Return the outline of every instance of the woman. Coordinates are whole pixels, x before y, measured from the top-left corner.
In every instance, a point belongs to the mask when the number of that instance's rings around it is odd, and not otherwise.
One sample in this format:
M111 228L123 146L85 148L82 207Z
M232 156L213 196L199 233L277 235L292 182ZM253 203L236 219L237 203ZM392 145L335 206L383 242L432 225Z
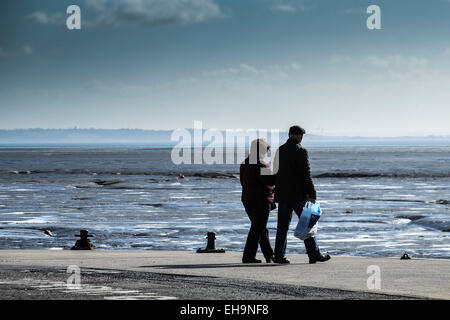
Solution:
M264 256L268 263L273 260L273 252L268 235L267 224L270 211L275 208L273 193L274 178L271 174L269 165L263 160L271 146L263 139L257 139L252 141L249 155L240 166L240 180L242 187L242 201L246 212L251 222L251 226L248 235L242 259L242 263L261 263L261 260L255 259L259 243Z

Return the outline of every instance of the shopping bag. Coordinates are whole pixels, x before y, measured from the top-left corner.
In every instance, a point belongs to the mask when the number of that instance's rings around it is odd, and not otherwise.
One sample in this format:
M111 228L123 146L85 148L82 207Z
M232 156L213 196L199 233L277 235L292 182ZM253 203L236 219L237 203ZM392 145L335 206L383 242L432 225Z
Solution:
M294 233L294 236L304 241L307 237L315 236L317 232L318 221L322 213L319 202L311 203L313 202L306 202L306 203L299 218L299 220Z

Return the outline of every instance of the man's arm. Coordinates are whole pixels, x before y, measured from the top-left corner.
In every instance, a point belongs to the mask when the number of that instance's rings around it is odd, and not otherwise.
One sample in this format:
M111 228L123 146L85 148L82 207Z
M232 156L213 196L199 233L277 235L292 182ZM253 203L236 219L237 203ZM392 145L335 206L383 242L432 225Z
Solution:
M306 191L308 195L308 201L315 202L316 198L317 197L316 192L312 178L310 169L309 158L308 153L306 149L301 148L300 167L304 174L305 183L306 189Z

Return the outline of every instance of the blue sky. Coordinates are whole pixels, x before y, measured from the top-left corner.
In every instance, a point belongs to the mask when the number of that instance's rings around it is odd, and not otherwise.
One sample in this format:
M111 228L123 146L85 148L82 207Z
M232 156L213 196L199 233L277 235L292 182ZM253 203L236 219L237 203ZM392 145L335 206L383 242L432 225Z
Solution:
M0 129L37 127L50 128L78 127L167 129L192 127L194 120L203 120L203 127L228 128L277 128L283 130L296 122L315 134L368 136L450 134L450 71L450 0L417 1L409 0L372 1L352 0L101 0L57 1L3 0L0 4ZM66 27L66 8L71 4L80 5L82 17L82 30L69 31ZM382 30L368 30L366 26L366 9L371 3L381 7Z

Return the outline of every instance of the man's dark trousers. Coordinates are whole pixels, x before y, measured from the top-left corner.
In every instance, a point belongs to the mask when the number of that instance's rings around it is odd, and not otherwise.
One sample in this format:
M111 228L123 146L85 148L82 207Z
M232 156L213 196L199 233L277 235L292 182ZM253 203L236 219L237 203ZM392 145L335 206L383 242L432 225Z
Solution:
M244 251L243 258L245 260L250 260L255 258L257 251L259 242L263 254L266 259L270 258L274 254L269 240L267 227L267 223L269 216L271 205L269 202L264 201L264 202L249 203L245 202L244 204L245 210L251 222L251 226L248 235Z
M295 204L285 203L278 203L278 218L276 239L275 246L275 259L282 259L285 255L286 248L287 242L287 234L292 217L293 210L299 218L306 202L300 202ZM315 237L311 237L304 240L305 247L308 255L311 259L320 253L319 247Z

